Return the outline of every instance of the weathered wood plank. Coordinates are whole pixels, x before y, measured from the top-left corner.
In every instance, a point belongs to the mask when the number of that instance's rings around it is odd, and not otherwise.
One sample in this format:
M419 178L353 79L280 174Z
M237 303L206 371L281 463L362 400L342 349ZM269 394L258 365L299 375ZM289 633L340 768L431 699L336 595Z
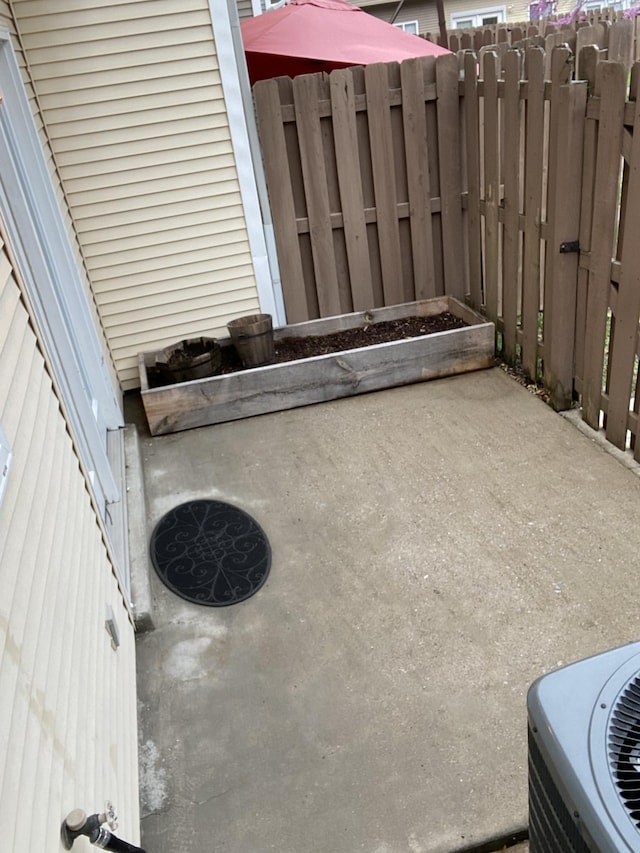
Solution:
M521 359L524 370L531 379L535 379L537 372L538 337L538 315L540 308L540 261L541 241L540 228L542 216L542 183L544 152L544 55L540 48L528 48L526 55L527 93L525 105L525 135L524 234L522 300L522 334Z
M344 397L488 367L493 364L495 327L467 307L447 297L361 313L357 325L398 316L424 315L448 310L475 325L420 337L249 370L176 385L149 389L145 369L153 364L156 354L145 353L140 360L142 399L152 435L156 435ZM354 317L338 317L304 323L306 335L329 333L354 322ZM285 337L292 336L292 327L275 331Z
M342 210L342 214L353 304L354 311L364 310L375 306L365 219L355 108L355 96L353 76L348 69L339 69L330 74L331 99L336 160Z
M602 377L613 237L616 217L622 138L626 78L624 66L616 63L599 63L597 70L596 93L601 99L597 147L597 163L595 173L591 255L591 268L588 285L582 402L584 420L596 430L599 424Z
M283 294L288 321L293 323L305 320L311 316L303 282L304 278L296 225L296 212L290 179L286 167L288 162L287 149L281 113L278 85L273 79L256 83L253 92L266 176L268 184L272 208L276 213L273 220Z
M618 61L623 63L626 68L631 68L633 61L633 34L634 25L632 20L623 19L615 22L610 29L609 34L607 59L610 61Z
M385 304L402 303L402 267L398 219L396 213L396 197L395 174L390 166L394 161L394 156L390 117L388 74L386 65L380 63L366 66L364 71L368 109L369 135L377 217L377 232L380 251L380 261Z
M574 374L576 389L582 392L582 385L585 339L587 302L589 278L589 266L584 266L582 261L590 258L592 225L592 218L596 164L598 121L589 117L588 107L584 132L583 165L579 240L581 265L579 269L576 314L576 328L574 362ZM587 46L582 53L582 66L588 86L589 98L588 104L593 100L592 96L595 91L596 70L599 59L599 49L595 46Z
M341 312L340 297L331 223L324 150L318 110L318 79L316 75L300 75L293 80L294 102L307 210L311 236L311 246L319 308L322 316L327 316Z
M640 68L636 67L633 77L631 95L634 102L637 129L634 134L628 173L628 184L623 199L625 214L622 226L627 237L622 241L621 276L614 316L615 332L610 343L609 362L610 367L608 392L609 400L606 428L606 438L621 450L625 448L629 417L635 357L638 346L638 325L640 318L640 266L637 261L637 236L640 231Z
M462 248L464 244L463 236L461 195L462 191L461 177L462 169L461 155L458 65L456 57L452 55L437 57L436 66L439 163L443 255L445 292L463 300L466 292L465 271Z
M485 250L485 307L488 318L493 321L498 319L499 268L499 215L500 193L499 168L500 160L499 139L498 64L497 56L491 52L486 52L483 59L484 97L484 114L483 127L484 149L484 185L485 219L484 244Z
M465 150L467 161L467 191L468 195L467 212L467 233L470 300L473 307L477 309L481 308L483 283L482 274L482 253L480 199L480 151L479 110L477 76L477 61L474 54L466 52L464 62L464 94Z
M581 57L582 51L585 47L595 45L601 50L607 48L607 31L601 23L594 26L580 28L577 32L577 38L575 51L577 56L575 75L577 79L583 79L583 71Z
M546 213L547 227L545 253L543 306L544 310L543 331L545 358L549 356L549 348L546 343L553 338L553 303L549 292L554 275L554 266L559 258L559 243L556 236L554 215L558 212L561 199L557 188L560 177L558 173L563 142L560 134L562 117L560 107L560 89L570 81L572 72L572 59L570 51L565 47L558 47L553 50L551 58L551 77L548 139L548 157ZM578 238L575 235L566 239L574 240Z
M516 333L519 287L520 236L519 223L520 201L520 160L521 150L520 141L521 111L520 98L520 53L511 49L505 56L504 65L505 90L504 99L504 132L505 136L503 180L504 184L503 275L502 311L503 319L503 350L505 359L510 363L514 363L516 358Z
M547 256L552 255L551 278L547 283L545 306L545 350L544 369L545 383L551 391L551 403L557 411L571 407L573 396L573 360L574 352L577 284L579 252L562 252L562 245L578 240L585 113L587 90L587 82L574 82L560 87L557 95L558 113L558 129L555 151L550 151L550 158L554 159L555 184L549 188L548 215L550 234L547 244ZM552 319L549 330L546 324L547 311Z
M404 140L410 213L411 242L416 299L425 299L436 295L435 280L430 185L428 165L427 139L425 110L423 61L419 58L403 61L400 67L402 80Z

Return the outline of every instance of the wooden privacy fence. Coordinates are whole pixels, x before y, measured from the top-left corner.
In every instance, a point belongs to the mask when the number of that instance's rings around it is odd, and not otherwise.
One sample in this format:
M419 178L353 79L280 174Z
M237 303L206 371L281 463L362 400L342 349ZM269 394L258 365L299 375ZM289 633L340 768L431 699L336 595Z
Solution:
M447 294L464 299L497 323L498 349L509 362L519 362L531 378L542 377L558 410L582 400L584 419L595 428L603 417L608 438L621 448L629 441L640 459L639 404L636 394L640 305L640 261L633 256L640 236L640 138L635 133L640 64L633 66L630 93L624 64L600 61L599 48L587 45L578 56L581 80L575 80L573 52L563 45L547 56L541 48L484 52L479 63L475 54L454 55L305 76L259 82L253 87L289 323Z
M587 82L571 82L571 52L565 47L552 51L550 82L545 81L545 55L539 48L529 48L523 64L520 52L507 52L502 70L497 55L488 51L483 58L483 80L478 81L473 53L466 56L463 108L466 132L470 290L471 304L482 308L502 331L500 347L507 362L519 360L528 375L535 378L543 365L545 384L552 390L554 406L565 409L572 400L576 283L578 260L576 245L579 233L583 143Z
M639 349L640 291L640 257L637 250L640 237L640 131L640 62L633 66L629 87L626 69L617 63L601 63L595 68L594 95L589 101L586 114L580 236L580 266L578 280L575 386L581 397L584 420L595 429L603 419L607 439L622 450L630 443L636 460L640 461L639 419L640 399L637 377Z
M610 9L590 13L583 19L564 24L551 19L535 22L491 25L485 28L453 30L448 32L448 48L454 52L473 50L478 53L489 47L494 47L501 51L511 48L525 49L531 46L543 47L547 52L566 42L576 54L586 45L595 45L605 52L604 59L622 62L629 67L640 57L640 16L625 19L622 14Z
M432 57L331 72L331 76L311 75L258 82L253 89L273 217L287 318L291 322L442 295L447 280L447 294L463 298L468 289L466 280L462 199L463 164L459 115L460 103L457 58L453 54L436 60Z

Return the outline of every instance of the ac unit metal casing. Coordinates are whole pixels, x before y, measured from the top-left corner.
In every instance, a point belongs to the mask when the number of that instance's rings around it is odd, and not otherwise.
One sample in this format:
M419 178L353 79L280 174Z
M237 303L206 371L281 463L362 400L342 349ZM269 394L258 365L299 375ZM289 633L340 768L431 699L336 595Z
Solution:
M635 642L564 667L541 677L530 688L527 701L529 722L529 819L530 853L618 853L622 851L640 851L640 642Z

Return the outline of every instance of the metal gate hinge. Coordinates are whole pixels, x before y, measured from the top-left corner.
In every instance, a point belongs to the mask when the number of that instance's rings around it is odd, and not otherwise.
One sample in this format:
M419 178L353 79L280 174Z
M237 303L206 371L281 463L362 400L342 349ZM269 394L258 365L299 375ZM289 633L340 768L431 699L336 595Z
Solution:
M559 249L560 253L578 253L580 250L580 245L578 240L573 241L566 241L561 243Z

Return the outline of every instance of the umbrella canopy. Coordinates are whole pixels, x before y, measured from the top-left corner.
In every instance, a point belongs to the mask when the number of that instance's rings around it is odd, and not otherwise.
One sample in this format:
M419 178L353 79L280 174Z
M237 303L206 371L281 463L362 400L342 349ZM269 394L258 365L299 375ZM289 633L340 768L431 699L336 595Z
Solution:
M290 76L372 63L398 61L417 56L445 54L449 51L415 35L410 34L367 13L345 0L291 0L286 5L242 22L241 29L251 83L278 76Z

